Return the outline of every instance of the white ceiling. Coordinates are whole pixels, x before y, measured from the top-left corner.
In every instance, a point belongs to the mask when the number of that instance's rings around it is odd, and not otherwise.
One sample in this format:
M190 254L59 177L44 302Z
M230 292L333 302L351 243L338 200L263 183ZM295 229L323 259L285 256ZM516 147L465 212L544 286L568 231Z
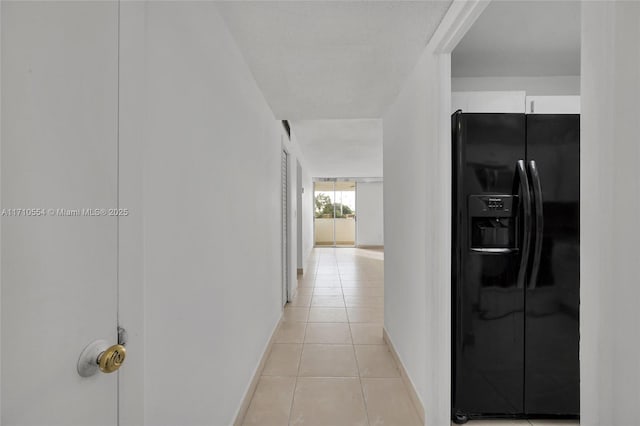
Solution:
M525 1L521 0L499 1L491 2L454 51L452 57L452 76L457 77L520 76L547 76L580 75L580 1Z
M218 3L221 13L273 111L277 118L292 120L362 118L380 118L387 106L393 101L417 60L420 53L434 32L452 0L395 1L231 1Z
M382 141L382 119L351 119L349 120L299 120L290 122L291 128L299 143L304 154L306 162L313 177L381 177L383 168Z

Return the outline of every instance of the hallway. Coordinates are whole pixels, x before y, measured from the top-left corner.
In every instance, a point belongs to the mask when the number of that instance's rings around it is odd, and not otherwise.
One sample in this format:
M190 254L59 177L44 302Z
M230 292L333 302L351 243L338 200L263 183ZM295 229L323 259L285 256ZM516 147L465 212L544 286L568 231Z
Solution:
M382 337L384 286L383 251L343 248L317 248L312 251L305 274L298 280L298 292L295 300L287 305L269 357L245 419L244 425L277 426L294 425L315 426L400 425L404 426L421 425L420 421L393 357Z
M481 414L475 396L496 401L485 413L577 417L584 426L640 426L637 411L640 382L639 190L640 130L640 1L486 1L482 0L352 1L112 1L0 1L0 426L341 426L449 426L452 415ZM482 143L462 143L470 128L450 116L460 108L463 114L487 114L504 123L505 114L517 114L518 126L505 125L503 143L493 136L497 125L476 134ZM550 123L540 125L554 134L534 139L528 116L579 114L577 151ZM564 426L578 421L522 420L471 420L470 426ZM566 395L579 405L534 411L527 385L539 382L541 399L560 405ZM316 218L334 229L325 246L316 249ZM473 393L466 410L457 412L455 400L461 388ZM316 198L315 182L334 182L330 198ZM355 182L355 197L338 197L339 182ZM336 237L337 222L349 224L349 239ZM385 250L330 247L339 242ZM465 158L470 185L457 172ZM452 373L484 386L463 386ZM469 375L458 366L468 359Z

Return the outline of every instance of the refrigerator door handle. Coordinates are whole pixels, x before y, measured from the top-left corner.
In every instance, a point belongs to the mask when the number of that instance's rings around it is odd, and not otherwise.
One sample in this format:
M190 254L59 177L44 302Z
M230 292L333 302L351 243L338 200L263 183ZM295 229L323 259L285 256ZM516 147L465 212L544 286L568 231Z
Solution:
M482 253L497 254L506 254L518 252L519 250L515 248L470 248L471 251L476 252Z
M532 266L528 286L531 289L535 288L537 281L541 258L543 238L544 221L543 208L543 201L541 183L538 169L535 160L531 160L528 164L528 170L531 177L531 183L534 201L535 211L535 231Z
M518 160L516 164L517 175L519 184L519 188L514 188L514 192L519 191L523 209L523 234L521 246L521 257L517 280L517 288L524 288L529 258L531 242L531 230L532 214L531 197L529 187L529 183L524 160Z

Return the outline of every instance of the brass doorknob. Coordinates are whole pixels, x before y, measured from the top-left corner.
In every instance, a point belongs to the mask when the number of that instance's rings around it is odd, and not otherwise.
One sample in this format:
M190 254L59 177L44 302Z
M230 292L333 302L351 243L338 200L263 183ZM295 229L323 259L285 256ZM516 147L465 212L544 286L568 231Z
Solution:
M98 365L101 372L106 373L111 373L117 371L121 366L125 360L126 356L126 350L124 346L119 344L117 344L110 347L103 352L98 356Z
M119 340L120 344L110 346L108 341L102 340L96 340L87 345L81 353L77 363L77 370L79 375L83 377L91 377L99 372L110 373L117 371L123 363L126 357L126 350L124 346L124 340Z

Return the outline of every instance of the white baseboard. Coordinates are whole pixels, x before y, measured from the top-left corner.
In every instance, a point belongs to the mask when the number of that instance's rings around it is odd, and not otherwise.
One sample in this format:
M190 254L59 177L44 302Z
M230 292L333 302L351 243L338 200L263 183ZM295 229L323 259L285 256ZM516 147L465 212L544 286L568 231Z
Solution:
M234 422L233 421L233 426L242 426L249 407L259 381L265 366L267 359L271 352L273 344L274 344L275 336L283 319L280 319L276 325L266 346L262 356L247 390L240 406Z
M384 249L384 246L382 245L358 245L355 247L362 249Z
M413 383L409 377L403 364L387 332L385 328L383 328L383 339L387 344L395 361L398 366L403 381L409 392L409 396L413 403L422 424L425 424L425 411L421 400L417 393Z

